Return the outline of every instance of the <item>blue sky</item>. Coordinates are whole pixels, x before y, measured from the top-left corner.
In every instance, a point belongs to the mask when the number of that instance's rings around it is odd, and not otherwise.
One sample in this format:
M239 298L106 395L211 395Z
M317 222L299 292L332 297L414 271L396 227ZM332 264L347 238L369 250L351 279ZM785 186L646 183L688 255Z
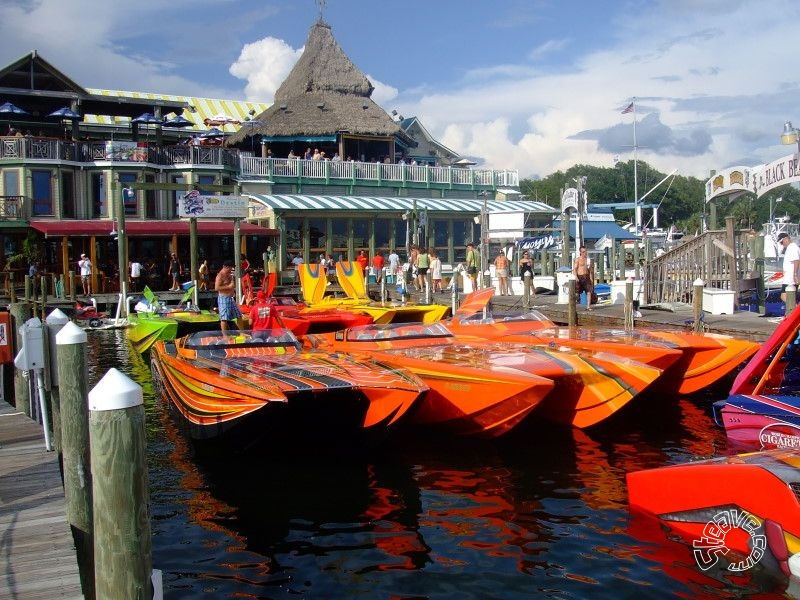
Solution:
M372 97L387 110L418 117L433 135L449 147L487 167L519 170L521 177L545 176L578 163L605 166L633 158L633 116L619 113L635 97L638 156L662 171L706 178L711 170L736 165L754 166L790 153L792 148L780 145L780 134L786 119L800 124L798 49L799 3L771 0L524 0L407 2L327 0L323 14L340 46L377 88ZM0 5L0 64L8 64L34 49L79 84L90 87L268 102L298 57L320 9L315 0L100 0L7 0Z

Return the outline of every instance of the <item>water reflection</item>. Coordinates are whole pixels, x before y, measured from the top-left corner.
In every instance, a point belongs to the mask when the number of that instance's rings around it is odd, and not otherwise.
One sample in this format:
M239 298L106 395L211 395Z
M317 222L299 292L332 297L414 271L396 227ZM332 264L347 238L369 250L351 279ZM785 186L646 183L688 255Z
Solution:
M657 521L631 518L627 509L625 472L729 452L724 435L710 419L710 399L649 398L634 402L613 419L588 431L553 426L531 419L507 438L493 442L435 437L402 437L362 456L339 456L322 447L315 452L289 446L273 454L244 457L196 457L159 398L154 398L148 363L126 349L123 331L90 335L90 377L92 386L110 365L122 370L143 386L148 423L148 448L155 567L164 570L166 598L228 597L261 598L288 596L335 598L529 598L533 597L618 598L638 594L645 598L758 596L779 598L786 584L755 572L737 576L702 573L694 564L690 548L667 537Z

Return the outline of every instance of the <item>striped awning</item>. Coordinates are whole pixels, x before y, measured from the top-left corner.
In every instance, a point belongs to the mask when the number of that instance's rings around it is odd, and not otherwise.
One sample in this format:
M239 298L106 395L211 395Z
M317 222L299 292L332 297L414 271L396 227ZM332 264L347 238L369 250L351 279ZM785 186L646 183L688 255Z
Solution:
M321 211L391 212L395 213L410 210L426 210L430 212L467 213L474 215L481 212L484 203L482 199L413 198L403 197L386 197L330 195L265 195L247 194L253 201L279 212L316 210ZM553 215L559 211L542 202L517 200L486 200L486 208L489 213L517 211Z

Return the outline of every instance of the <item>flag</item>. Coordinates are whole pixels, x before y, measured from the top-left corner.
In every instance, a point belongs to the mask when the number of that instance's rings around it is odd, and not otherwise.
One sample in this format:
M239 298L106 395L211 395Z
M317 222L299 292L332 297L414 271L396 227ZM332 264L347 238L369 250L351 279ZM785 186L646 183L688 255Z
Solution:
M632 102L620 113L622 114L626 114L630 113L634 111L634 103Z

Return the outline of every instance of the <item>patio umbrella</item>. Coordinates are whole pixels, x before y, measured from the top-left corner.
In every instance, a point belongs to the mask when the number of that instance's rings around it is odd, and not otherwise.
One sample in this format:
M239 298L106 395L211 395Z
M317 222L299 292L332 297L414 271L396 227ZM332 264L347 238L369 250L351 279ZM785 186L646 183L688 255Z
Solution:
M163 121L151 113L144 113L133 119L131 119L131 123L146 124L161 124Z
M15 105L10 102L4 102L0 107L0 114L13 115L29 115L28 111L25 110Z
M180 128L189 127L193 125L193 122L187 119L181 115L179 115L171 119L164 121L163 124L165 127Z
M55 117L63 119L76 119L81 117L81 115L77 113L67 106L65 106L54 111L48 114L49 117Z
M221 130L215 127L201 134L200 137L205 139L218 138L225 137L226 134Z
M212 116L203 120L204 124L208 126L224 126L228 124L240 124L240 120L234 118L228 115L220 113Z

